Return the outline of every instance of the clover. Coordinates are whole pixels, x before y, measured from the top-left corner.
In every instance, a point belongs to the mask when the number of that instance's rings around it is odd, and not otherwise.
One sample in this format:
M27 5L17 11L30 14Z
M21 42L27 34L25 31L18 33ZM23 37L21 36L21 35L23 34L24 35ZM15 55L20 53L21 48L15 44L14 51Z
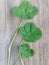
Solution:
M30 22L27 23L23 26L22 27L23 21L24 20L28 19L26 20L34 18L38 13L38 8L37 7L32 5L29 1L24 1L18 6L14 6L11 11L13 12L11 13L15 16L20 18L21 19L19 24L18 27L17 27L15 32L11 40L8 52L8 65L10 65L11 53L12 48L15 40L18 34L20 34L22 37L22 39L19 46L19 54L20 52L19 57L20 61L21 59L21 64L24 65L23 61L22 56L26 58L28 58L34 56L34 52L30 47L28 44L30 42L35 42L41 38L42 36L42 32L34 23ZM14 65L17 65L17 61L16 64ZM23 41L24 39L24 43ZM25 44L25 42L26 42L26 43Z
M20 47L20 52L23 57L28 58L34 56L34 51L31 49L29 45L25 43L26 44L22 44Z
M36 15L37 15L38 12L38 8L34 6L28 1L24 1L19 5L21 6L13 7L12 9L12 13L17 17L19 17L23 19L31 19Z
M42 34L41 30L33 23L30 23L30 22L24 25L24 26L19 29L19 34L22 35L23 39L28 42L35 42L41 38Z

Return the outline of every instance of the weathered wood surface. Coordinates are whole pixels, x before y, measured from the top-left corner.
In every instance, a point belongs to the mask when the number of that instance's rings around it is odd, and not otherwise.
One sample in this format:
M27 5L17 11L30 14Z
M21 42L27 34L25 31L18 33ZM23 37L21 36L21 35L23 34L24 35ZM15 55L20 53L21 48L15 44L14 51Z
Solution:
M41 31L42 29L43 34L42 38L34 44L30 44L34 50L35 52L35 53L34 57L28 59L24 59L25 65L49 65L49 0L29 0L32 4L37 6L39 9L39 13L33 20L32 18L32 22L34 22L39 28L40 26ZM7 58L8 52L7 54L9 43L10 45L10 41L12 37L14 32L15 32L15 30L19 23L19 19L15 17L11 14L11 9L13 6L17 6L23 1L21 0L0 0L0 65L7 65ZM18 50L17 46L19 45L19 41L21 38L19 35L18 36L14 44L12 51L12 56L11 54L12 58L12 62L11 60L12 64L10 65L14 65L14 60L15 62L18 57L18 51L16 50ZM16 64L19 65L20 65L20 63ZM25 23L28 21L23 22Z

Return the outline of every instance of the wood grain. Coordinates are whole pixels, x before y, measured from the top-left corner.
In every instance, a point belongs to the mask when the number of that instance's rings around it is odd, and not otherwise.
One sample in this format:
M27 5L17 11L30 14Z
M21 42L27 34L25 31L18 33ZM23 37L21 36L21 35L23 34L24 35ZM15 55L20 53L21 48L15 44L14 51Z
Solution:
M35 43L31 44L30 44L32 49L34 49L35 53L34 57L28 59L24 59L24 61L25 65L49 65L49 0L29 0L32 4L33 5L37 6L39 10L39 14L33 19L31 21L35 23L42 31L43 35L41 39L34 44ZM13 16L11 12L11 8L14 6L18 6L22 1L23 0L0 0L0 65L7 65L7 59L8 51L8 47L10 43L10 41L19 23L20 19L15 17L16 16ZM13 46L12 51L11 58L12 56L11 61L11 65L15 65L14 64L16 61L19 55L18 54L18 46L20 42L19 40L21 40L21 37L18 35ZM19 61L17 65L21 65ZM24 24L27 22L29 22L25 20Z

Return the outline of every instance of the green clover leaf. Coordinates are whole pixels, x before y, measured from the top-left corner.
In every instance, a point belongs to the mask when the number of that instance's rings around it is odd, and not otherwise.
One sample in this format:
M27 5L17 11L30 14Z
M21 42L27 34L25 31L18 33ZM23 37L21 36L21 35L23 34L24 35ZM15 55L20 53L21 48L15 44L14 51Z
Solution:
M24 26L19 29L19 34L22 35L24 40L28 42L35 42L41 38L42 34L41 30L37 27L36 26L34 23L29 23L31 22L28 23Z
M23 10L18 7L13 7L12 10L12 12L15 16L20 17L22 16L23 12Z
M32 19L36 14L37 16L38 11L37 7L30 5L32 4L28 1L25 1L21 3L19 7L14 7L12 8L12 12L15 16L20 17L23 19Z
M20 53L21 53L23 57L28 58L33 56L34 54L34 52L31 48L30 50L30 46L27 44L22 44L20 47Z

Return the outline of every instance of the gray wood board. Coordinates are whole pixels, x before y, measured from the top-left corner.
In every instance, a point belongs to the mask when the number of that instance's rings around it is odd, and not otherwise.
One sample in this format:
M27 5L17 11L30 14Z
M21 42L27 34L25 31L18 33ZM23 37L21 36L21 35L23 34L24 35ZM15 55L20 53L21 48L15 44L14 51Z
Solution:
M31 48L34 49L35 53L34 57L28 59L24 59L25 65L49 65L49 0L29 0L33 5L37 6L39 10L39 14L33 19L31 21L35 23L42 31L43 35L41 39L34 44L30 44ZM18 6L22 1L23 0L18 1L20 0L0 0L0 65L7 65L7 59L8 51L8 47L10 43L10 41L19 23L20 19L15 17L16 16L13 16L11 12L11 8L14 6ZM14 65L14 62L16 62L16 60L18 57L18 47L17 49L18 46L20 41L18 40L21 40L21 37L18 35L12 49L12 54L11 55L12 59L11 57L12 61L11 59L11 65ZM24 23L28 22L28 20L24 20L26 21L22 24L26 24ZM19 61L17 65L19 64L20 65L20 63Z

